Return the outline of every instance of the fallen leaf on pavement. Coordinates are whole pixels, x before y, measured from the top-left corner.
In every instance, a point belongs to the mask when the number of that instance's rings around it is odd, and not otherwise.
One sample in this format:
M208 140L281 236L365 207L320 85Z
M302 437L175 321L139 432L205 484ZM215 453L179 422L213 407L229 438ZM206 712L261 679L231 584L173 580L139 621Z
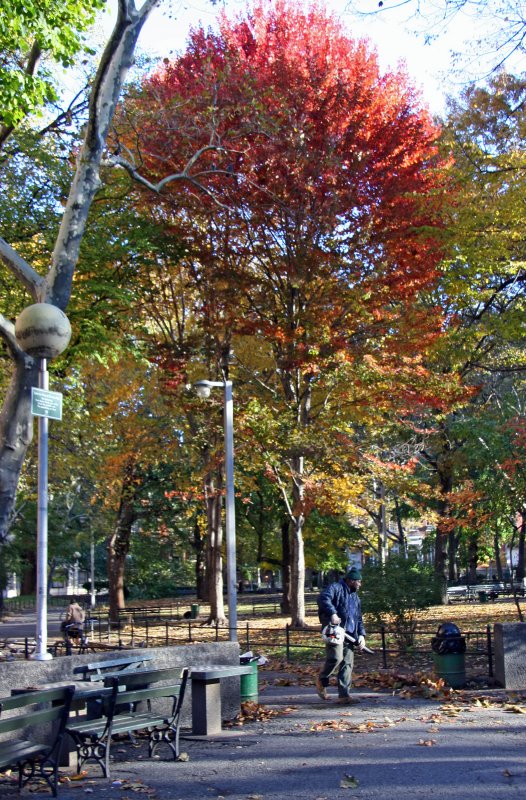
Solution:
M340 783L340 788L347 788L354 789L359 786L359 781L352 775L344 775Z
M76 773L70 776L70 780L73 781L80 781L85 779L88 775L87 771L81 771L80 773Z
M503 708L504 711L512 713L525 714L526 714L526 707L519 705L517 705L505 704Z

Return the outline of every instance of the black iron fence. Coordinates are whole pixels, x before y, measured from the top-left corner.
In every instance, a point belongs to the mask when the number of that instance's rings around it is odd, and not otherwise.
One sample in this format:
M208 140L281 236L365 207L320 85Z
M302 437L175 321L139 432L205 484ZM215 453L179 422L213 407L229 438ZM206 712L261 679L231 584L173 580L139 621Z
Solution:
M112 649L127 649L139 647L158 647L201 642L228 641L230 632L226 625L209 625L198 619L180 619L158 613L145 613L144 609L128 609L118 620L110 620L107 615L95 615L86 621L87 635L82 652ZM320 627L295 628L287 624L280 627L259 627L256 621L246 621L237 627L237 637L242 651L248 650L289 661L307 662L323 657L325 645L320 635ZM424 625L416 627L410 647L401 645L392 629L387 626L368 630L367 644L374 652L373 656L364 656L364 667L373 660L375 667L387 669L401 663L432 661L431 641L437 630ZM487 625L484 629L461 632L466 641L466 666L493 677L493 647L491 626ZM0 641L0 648L6 658L30 658L35 644L32 638ZM61 640L49 643L55 655L64 655L67 649L76 653L75 648L61 648Z

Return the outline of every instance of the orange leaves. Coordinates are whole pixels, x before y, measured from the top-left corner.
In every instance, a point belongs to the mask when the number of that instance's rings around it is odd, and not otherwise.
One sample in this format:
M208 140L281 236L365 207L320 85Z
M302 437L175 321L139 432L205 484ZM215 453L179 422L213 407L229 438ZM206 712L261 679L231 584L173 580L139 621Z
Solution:
M450 697L452 691L441 678L422 672L405 672L393 670L382 672L371 672L354 678L354 686L369 687L377 689L390 689L402 697L410 698L419 696L431 699L443 700Z
M248 722L255 722L253 721L263 722L268 721L274 717L281 716L288 714L295 710L293 706L282 708L278 710L269 708L251 701L248 701L241 704L241 712L233 720L224 722L224 727L238 727L242 726Z

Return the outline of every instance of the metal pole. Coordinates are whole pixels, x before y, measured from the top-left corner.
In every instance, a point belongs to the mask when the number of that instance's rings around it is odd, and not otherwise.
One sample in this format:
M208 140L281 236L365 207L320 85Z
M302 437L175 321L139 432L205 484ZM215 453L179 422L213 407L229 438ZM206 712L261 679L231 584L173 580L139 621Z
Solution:
M32 656L32 660L44 661L51 660L52 656L47 649L47 572L48 550L48 432L49 421L47 417L39 417L38 428L38 493L37 516L37 571L36 624L36 649ZM48 390L47 358L39 358L39 388Z
M232 381L224 381L224 432L225 454L226 498L225 510L226 514L226 548L227 570L227 592L229 636L229 641L237 641L237 610L236 547L235 510L234 477L233 411Z
M491 629L490 625L487 625L486 632L487 649L488 661L488 673L489 677L493 677L493 655L492 648Z
M95 606L96 602L95 583L95 550L93 530L91 530L90 533L90 606L92 610Z

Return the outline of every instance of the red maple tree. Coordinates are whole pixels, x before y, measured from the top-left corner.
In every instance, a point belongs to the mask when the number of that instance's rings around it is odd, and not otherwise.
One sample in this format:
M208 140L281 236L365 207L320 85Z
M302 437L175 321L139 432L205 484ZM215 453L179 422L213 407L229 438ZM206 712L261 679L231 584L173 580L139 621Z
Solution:
M337 19L316 3L307 7L289 0L256 4L234 20L223 15L218 32L193 31L186 52L173 61L166 60L127 102L120 133L128 148L136 150L160 192L158 202L164 221L186 243L190 278L212 298L202 303L208 315L213 304L216 329L268 342L275 364L273 390L278 386L292 426L303 434L315 428L315 421L336 413L329 396L347 404L375 404L375 393L406 410L409 397L432 403L437 393L425 393L426 373L420 354L440 331L440 310L423 304L421 293L433 285L442 251L440 218L447 187L447 165L437 150L438 131L403 69L381 74L375 50L365 41L353 41ZM303 555L302 532L306 510L305 455L300 446L285 459L291 477L288 507L293 531L293 623L303 624ZM180 177L184 163L184 183L170 181L170 173ZM386 381L390 362L398 380Z

